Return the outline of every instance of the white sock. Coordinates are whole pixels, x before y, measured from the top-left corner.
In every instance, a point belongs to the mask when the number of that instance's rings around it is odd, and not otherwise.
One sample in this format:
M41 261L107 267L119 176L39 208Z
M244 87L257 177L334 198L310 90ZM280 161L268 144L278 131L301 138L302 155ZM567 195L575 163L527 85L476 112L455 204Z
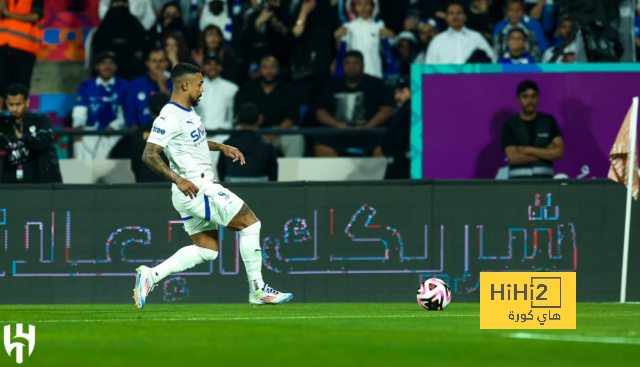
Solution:
M260 236L261 222L259 221L239 231L240 253L244 263L250 287L250 291L252 294L261 289L264 284L261 273L262 259L262 253L260 243Z
M193 267L203 262L215 260L218 256L218 251L213 250L201 247L194 244L182 248L169 258L157 266L151 269L152 275L154 282L158 282L167 276L174 273L178 273Z

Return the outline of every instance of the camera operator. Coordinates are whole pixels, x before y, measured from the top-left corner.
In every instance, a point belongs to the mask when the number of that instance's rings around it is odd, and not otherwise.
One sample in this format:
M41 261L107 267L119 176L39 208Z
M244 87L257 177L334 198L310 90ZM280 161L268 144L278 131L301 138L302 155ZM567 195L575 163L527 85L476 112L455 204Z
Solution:
M0 183L58 183L62 182L56 150L53 146L52 124L49 118L42 114L34 114L29 111L28 89L22 84L12 84L7 87L5 92L7 108L11 115L16 117L16 123L13 127L13 134L9 133L4 135L4 141L0 142Z

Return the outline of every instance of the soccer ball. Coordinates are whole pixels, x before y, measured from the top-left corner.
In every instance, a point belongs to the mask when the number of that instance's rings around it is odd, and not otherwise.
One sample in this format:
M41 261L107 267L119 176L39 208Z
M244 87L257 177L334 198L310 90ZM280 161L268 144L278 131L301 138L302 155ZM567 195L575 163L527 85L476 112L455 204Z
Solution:
M427 311L434 310L441 311L448 306L451 300L451 289L443 280L436 278L432 278L425 281L418 290L417 295L417 301L420 306Z

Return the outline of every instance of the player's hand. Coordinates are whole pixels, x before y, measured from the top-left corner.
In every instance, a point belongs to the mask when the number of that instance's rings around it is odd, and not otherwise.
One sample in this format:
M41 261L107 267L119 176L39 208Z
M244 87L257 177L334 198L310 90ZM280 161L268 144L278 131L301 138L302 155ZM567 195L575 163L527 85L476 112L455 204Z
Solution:
M190 181L183 178L179 178L176 182L176 184L180 191L186 196L188 196L193 199L197 196L199 190L197 186Z
M229 146L223 145L222 144L221 150L224 155L233 159L232 163L233 162L241 161L240 162L240 164L243 165L245 164L245 159L243 155L237 148Z
M336 126L335 127L339 129L348 129L351 127L347 124L342 122L338 122Z

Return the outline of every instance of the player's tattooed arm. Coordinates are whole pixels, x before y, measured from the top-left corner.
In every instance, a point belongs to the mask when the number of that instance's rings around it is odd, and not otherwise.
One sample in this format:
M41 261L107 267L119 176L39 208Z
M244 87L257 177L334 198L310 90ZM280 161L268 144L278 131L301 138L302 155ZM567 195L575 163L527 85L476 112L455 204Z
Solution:
M221 146L223 146L223 144L215 143L216 142L207 141L208 145L209 151L221 151Z
M163 149L163 147L151 143L147 143L145 149L143 153L142 160L150 169L158 175L164 178L164 179L173 183L176 183L181 177L167 166L160 156Z
M170 169L164 162L160 156L160 152L164 149L162 147L152 143L147 143L141 160L154 172L166 180L176 184L181 192L186 196L193 198L197 197L198 187L188 180L181 177L175 172Z

